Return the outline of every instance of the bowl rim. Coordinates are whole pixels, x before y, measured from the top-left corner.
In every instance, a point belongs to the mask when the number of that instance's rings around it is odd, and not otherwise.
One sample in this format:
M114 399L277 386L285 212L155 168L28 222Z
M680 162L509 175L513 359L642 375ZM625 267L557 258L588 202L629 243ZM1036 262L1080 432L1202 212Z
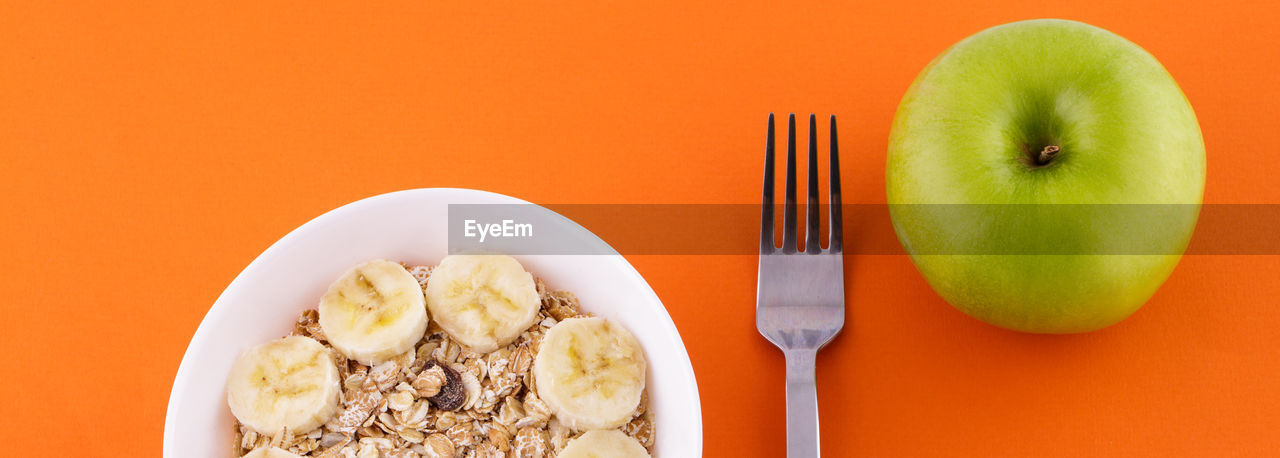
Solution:
M211 323L220 320L231 308L217 306L227 297L233 296L248 283L242 280L248 273L256 271L258 265L286 250L305 234L344 217L358 208L401 197L407 194L433 193L473 195L503 201L507 203L533 205L562 219L572 227L579 230L590 239L608 248L607 243L589 230L558 213L522 199L488 191L464 188L441 187L437 188L417 188L388 192L359 199L329 210L293 229L260 253L236 275L210 306L188 343L170 388L170 394L166 407L163 434L163 456L178 456L171 436L176 426L175 406L181 404L180 395L185 395L190 391L193 381L187 368L199 362L191 360L193 349L209 345ZM675 363L681 372L684 387L692 396L693 404L690 408L693 422L699 429L692 434L693 449L701 451L703 443L701 401L696 379L688 352L678 331L666 308L648 283L623 255L605 255L622 270L628 279L642 285L646 300L655 303L665 338L679 350L681 361Z

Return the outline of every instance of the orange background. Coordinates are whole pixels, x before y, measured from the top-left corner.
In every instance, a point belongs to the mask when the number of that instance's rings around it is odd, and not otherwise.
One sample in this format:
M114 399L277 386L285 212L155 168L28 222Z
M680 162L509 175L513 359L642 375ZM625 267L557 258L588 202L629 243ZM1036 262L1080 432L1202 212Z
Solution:
M117 6L52 2L5 2L0 8L0 218L0 275L1 441L13 455L158 456L169 389L188 340L220 291L268 244L315 216L354 199L405 188L453 186L490 190L542 203L755 203L758 199L765 113L773 111L840 115L846 203L883 203L883 165L889 124L899 98L917 72L947 45L991 25L1035 17L1076 18L1111 30L1144 46L1166 65L1197 109L1209 152L1207 203L1278 203L1280 74L1279 10L1261 1L1222 5L1197 1L933 3L913 0L785 7L757 2L585 5L418 1L375 6L327 6L319 2L151 2ZM1118 326L1082 336L1036 336L999 330L963 316L938 299L904 256L848 256L846 260L848 325L818 359L824 448L830 456L1017 456L1260 455L1280 449L1280 256L1188 256L1146 307ZM750 256L635 256L630 259L664 300L690 352L701 390L706 456L783 456L783 357L754 331L755 258Z

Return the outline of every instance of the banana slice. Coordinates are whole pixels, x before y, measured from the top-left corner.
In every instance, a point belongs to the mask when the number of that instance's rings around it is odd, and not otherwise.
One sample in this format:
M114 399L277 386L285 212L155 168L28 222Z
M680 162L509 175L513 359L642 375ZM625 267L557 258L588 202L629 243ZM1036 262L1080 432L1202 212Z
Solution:
M650 456L644 447L635 439L617 430L594 430L589 431L568 443L558 456L560 458L649 458Z
M622 327L602 317L568 318L556 324L545 334L534 362L533 371L537 395L548 404L561 422L574 430L605 429L616 428L629 420L638 405L645 386L646 363L642 349L633 335Z
M526 330L537 319L541 304L533 277L513 257L498 255L454 255L446 257L431 273L426 288L427 305L438 324L455 340L480 353L488 353L511 342Z
M319 322L329 342L347 357L368 365L374 365L410 350L423 336L428 324L428 317L422 288L412 275L397 263L385 260L373 260L352 268L331 285L318 306Z
M301 456L279 448L273 447L265 447L256 449L243 456L242 458L302 458Z
M305 434L329 420L339 409L340 389L338 371L330 355L323 345L310 337L290 336L253 347L238 358L232 367L227 380L227 400L233 415L243 424L264 435L275 435L285 428L295 434Z

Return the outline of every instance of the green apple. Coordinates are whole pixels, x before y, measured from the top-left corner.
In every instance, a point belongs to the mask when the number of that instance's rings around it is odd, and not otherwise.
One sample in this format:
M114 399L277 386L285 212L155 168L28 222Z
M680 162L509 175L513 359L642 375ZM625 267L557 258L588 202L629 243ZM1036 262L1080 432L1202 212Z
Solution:
M1195 114L1182 91L1161 64L1144 49L1109 31L1079 22L1046 19L1011 23L984 30L953 45L925 67L905 94L893 122L886 169L887 198L896 235L925 279L946 301L970 316L1004 328L1037 333L1077 333L1109 326L1132 314L1149 299L1174 269L1194 230L1205 181L1205 149Z

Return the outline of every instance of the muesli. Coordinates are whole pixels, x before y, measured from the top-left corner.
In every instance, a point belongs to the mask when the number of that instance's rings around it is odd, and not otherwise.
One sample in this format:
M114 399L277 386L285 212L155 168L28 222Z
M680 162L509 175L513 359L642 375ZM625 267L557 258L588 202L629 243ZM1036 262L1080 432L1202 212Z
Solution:
M334 282L317 307L301 313L290 336L254 347L238 358L228 378L228 402L235 417L235 456L266 457L574 457L607 450L611 456L649 456L656 438L652 413L647 410L644 355L634 336L619 324L583 313L573 293L550 290L509 256L456 255L447 257L437 266L407 266L379 259L356 266Z

